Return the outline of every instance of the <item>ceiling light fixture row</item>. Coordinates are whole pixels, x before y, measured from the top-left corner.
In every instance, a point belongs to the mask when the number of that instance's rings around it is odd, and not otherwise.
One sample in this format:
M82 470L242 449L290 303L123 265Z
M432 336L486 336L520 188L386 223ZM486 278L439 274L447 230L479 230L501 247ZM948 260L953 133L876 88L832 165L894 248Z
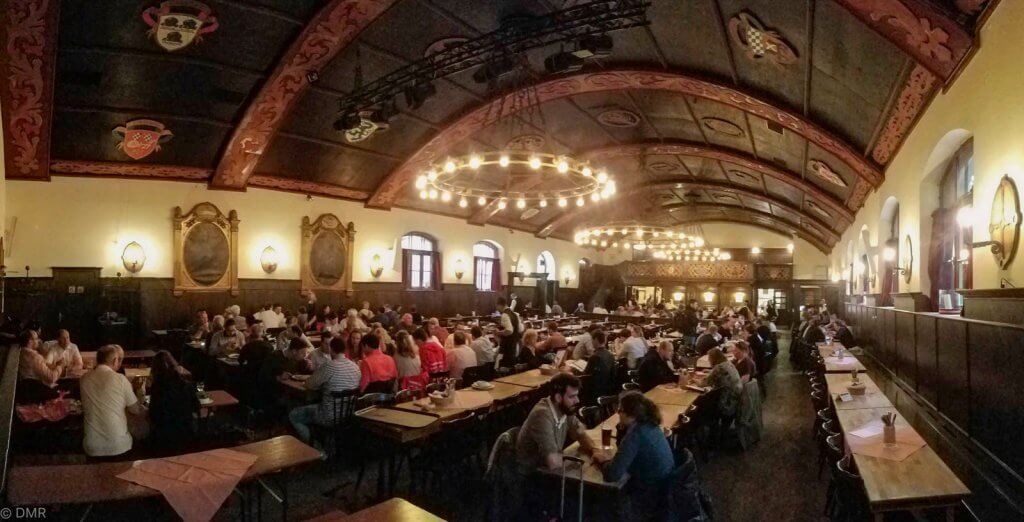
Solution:
M574 239L577 245L594 247L599 249L616 248L639 251L650 251L653 258L665 260L709 262L731 260L730 252L723 252L718 248L705 248L706 243L702 237L664 227L656 226L631 224L629 225L612 225L600 227L590 227L577 232Z
M520 210L529 207L546 208L549 204L561 208L582 207L588 203L598 203L613 196L616 191L616 183L606 171L592 168L588 163L582 162L570 156L527 151L498 151L446 158L442 164L434 164L416 179L415 186L421 199L448 202L455 201L460 207L465 208L472 204L484 206L493 201L498 201L498 208L502 210L511 204ZM479 174L482 169L495 169L523 171L532 176L538 174L544 178L546 188L525 190L504 190L485 185Z

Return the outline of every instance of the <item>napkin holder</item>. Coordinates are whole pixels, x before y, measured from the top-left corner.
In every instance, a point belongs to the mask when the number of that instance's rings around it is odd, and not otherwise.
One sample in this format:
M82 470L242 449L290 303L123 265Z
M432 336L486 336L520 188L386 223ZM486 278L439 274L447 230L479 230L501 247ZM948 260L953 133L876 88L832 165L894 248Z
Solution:
M861 382L853 382L847 386L848 392L852 395L865 395L866 390L866 386Z

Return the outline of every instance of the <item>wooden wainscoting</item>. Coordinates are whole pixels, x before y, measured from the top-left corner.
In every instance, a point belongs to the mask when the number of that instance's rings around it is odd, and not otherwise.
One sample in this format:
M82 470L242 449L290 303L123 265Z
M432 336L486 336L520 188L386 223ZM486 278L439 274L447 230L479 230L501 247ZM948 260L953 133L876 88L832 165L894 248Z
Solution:
M974 493L966 503L980 520L1018 520L1024 517L1024 450L1021 440L1024 429L1024 326L855 304L845 304L845 311L875 379L902 413L938 452Z

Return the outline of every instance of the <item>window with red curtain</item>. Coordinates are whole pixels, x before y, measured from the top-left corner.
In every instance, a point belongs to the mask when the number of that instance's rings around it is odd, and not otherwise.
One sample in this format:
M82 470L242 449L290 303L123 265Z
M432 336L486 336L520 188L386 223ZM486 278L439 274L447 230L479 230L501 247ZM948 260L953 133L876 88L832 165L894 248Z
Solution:
M478 242L473 246L474 262L474 277L475 287L477 291L498 291L500 288L500 263L498 257L498 251L495 246L487 242Z
M417 290L438 289L440 284L440 272L439 267L440 257L436 250L435 243L433 239L423 234L411 233L402 237L401 245L403 254L403 279L407 289Z

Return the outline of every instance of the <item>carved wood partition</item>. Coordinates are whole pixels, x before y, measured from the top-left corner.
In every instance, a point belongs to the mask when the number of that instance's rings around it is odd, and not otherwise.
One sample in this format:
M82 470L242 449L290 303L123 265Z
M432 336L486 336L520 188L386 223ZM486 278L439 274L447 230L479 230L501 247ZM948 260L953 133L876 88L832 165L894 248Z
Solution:
M178 297L187 292L211 292L228 290L234 297L239 291L237 262L238 256L238 228L239 220L234 209L226 216L213 203L206 202L195 205L188 213L183 213L181 207L175 207L173 220L174 226L174 281L173 294Z
M351 296L354 290L352 281L355 227L351 221L345 226L334 214L321 214L313 223L305 215L302 220L301 291L304 295L311 290L343 291L346 295Z
M847 303L844 310L860 345L865 350L871 374L902 413L974 492L966 503L980 520L1018 520L1024 517L1024 448L1019 441L1024 426L1024 326Z

